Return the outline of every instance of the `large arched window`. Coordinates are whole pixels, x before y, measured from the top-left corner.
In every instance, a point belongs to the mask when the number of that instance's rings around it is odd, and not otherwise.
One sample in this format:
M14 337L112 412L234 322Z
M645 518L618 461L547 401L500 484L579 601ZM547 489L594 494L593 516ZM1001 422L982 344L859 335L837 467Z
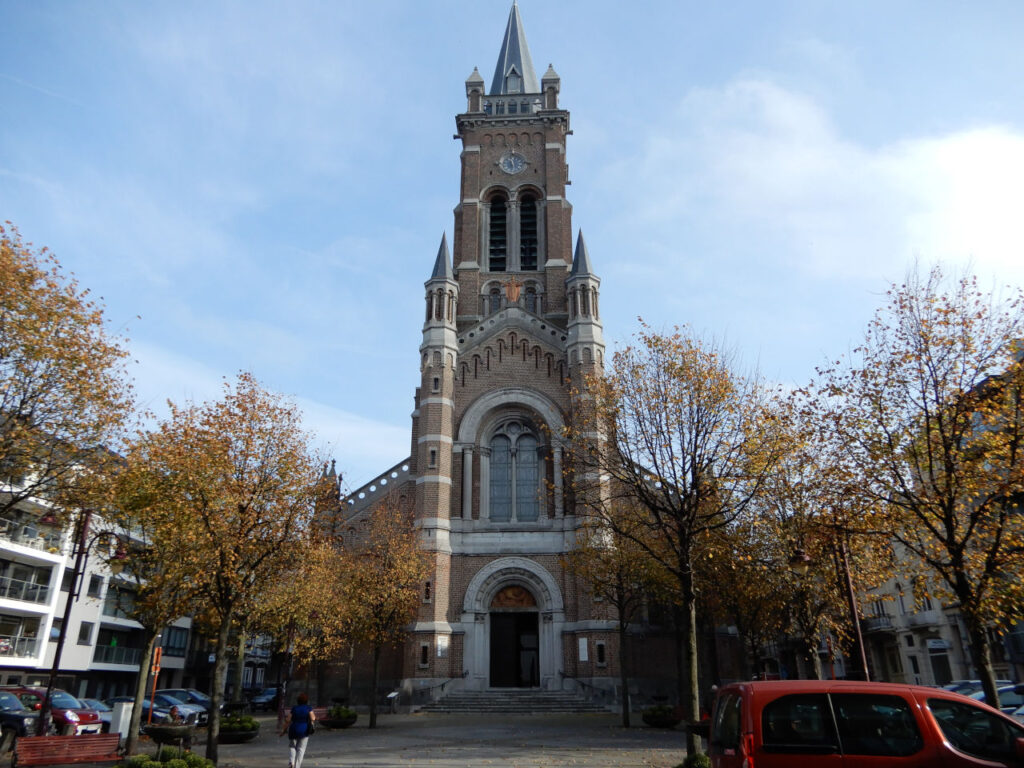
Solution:
M540 517L540 466L537 437L521 422L514 421L503 425L490 440L490 520L497 522L534 522Z
M507 209L505 197L497 195L491 199L489 206L488 251L488 269L492 272L506 272L507 258Z

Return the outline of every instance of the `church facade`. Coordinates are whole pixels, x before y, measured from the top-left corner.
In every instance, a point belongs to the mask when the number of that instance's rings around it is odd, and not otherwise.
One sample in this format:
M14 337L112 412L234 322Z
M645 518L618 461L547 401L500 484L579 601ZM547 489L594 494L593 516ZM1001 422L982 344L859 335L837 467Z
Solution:
M572 420L570 387L601 368L605 351L599 307L600 280L595 274L581 233L574 242L568 188L567 142L571 117L559 104L560 78L551 66L539 77L533 65L517 5L513 5L490 84L475 69L465 83L466 111L456 116L462 163L451 250L444 236L425 287L424 324L419 356L421 380L415 395L410 456L343 499L344 518L353 522L389 496L414 507L414 520L433 565L401 663L401 685L407 693L515 689L595 691L614 699L618 676L615 619L564 566L563 557L575 547L580 525L566 471L565 427Z

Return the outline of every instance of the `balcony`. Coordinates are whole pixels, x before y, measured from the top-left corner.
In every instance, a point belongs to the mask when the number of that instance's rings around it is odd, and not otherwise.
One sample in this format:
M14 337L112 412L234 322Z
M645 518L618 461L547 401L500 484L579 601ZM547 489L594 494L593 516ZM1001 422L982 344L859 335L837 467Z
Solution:
M114 664L138 667L142 654L142 649L117 646L96 646L93 658L93 663L104 664Z
M866 633L877 632L892 632L894 629L891 618L885 614L884 616L873 616L862 619L861 623L862 631Z
M0 636L0 658L7 657L33 657L37 656L39 645L39 638L29 637L5 636Z
M926 610L907 614L906 619L909 626L914 627L926 627L940 624L940 616L938 611L934 610Z
M55 530L48 531L46 530L40 531L33 525L20 522L7 518L0 518L0 538L19 545L58 555L61 550L63 543L63 535Z

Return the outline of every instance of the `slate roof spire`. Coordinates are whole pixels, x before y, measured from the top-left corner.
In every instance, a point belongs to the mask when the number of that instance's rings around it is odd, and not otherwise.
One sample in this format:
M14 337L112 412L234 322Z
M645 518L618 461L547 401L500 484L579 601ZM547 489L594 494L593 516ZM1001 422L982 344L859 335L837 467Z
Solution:
M441 279L454 280L454 273L445 234L443 233L439 249L433 269L430 280Z
M499 95L511 93L541 93L540 85L534 69L517 3L514 0L503 39L491 87L488 95ZM518 88L509 89L510 82L514 85L518 82ZM509 78L510 73L516 75L519 79Z
M593 272L588 251L583 237L582 230L579 231L575 253L571 270L570 277L593 276Z

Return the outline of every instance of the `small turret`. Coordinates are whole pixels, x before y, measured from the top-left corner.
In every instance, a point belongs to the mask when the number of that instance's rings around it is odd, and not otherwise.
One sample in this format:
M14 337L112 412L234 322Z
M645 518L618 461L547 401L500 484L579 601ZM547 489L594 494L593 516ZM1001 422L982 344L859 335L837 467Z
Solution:
M443 234L430 279L425 283L426 293L426 316L424 330L425 335L428 328L450 326L454 329L456 305L458 297L458 286L453 269L445 234Z
M549 66L542 78L541 85L542 91L544 95L543 109L548 110L554 110L558 109L558 97L560 90L560 78L553 68L553 65L549 64Z
M482 101L485 83L477 68L475 66L473 71L467 79L465 83L467 100L467 112L471 113L476 112L480 112L483 110Z
M602 325L599 312L599 294L600 280L593 271L589 255L582 232L578 236L572 267L566 282L566 289L569 313L567 348L571 371L579 364L592 365L599 368L603 365L604 346Z

